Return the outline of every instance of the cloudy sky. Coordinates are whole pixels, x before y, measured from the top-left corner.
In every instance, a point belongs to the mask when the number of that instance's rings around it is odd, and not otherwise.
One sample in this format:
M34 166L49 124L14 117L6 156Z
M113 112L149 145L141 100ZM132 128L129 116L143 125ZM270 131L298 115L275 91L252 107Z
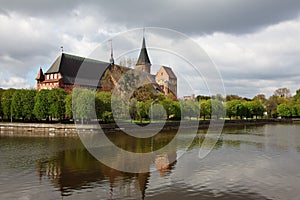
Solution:
M236 94L248 97L252 97L259 93L271 95L276 88L287 87L294 93L300 86L300 0L294 0L225 0L202 0L179 1L175 0L155 1L142 1L138 0L126 1L96 1L89 0L85 1L73 0L30 0L24 1L0 0L0 87L5 88L14 87L18 88L27 87L35 87L34 79L40 66L46 71L60 53L62 45L65 52L82 56L89 56L94 49L102 42L120 33L137 28L146 27L160 27L172 29L183 33L198 43L204 50L216 65L223 79L227 94Z

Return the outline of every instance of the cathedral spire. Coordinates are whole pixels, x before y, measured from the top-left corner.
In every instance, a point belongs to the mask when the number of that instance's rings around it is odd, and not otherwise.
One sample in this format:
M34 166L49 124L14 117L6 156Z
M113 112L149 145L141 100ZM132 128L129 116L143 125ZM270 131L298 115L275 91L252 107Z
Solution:
M113 39L108 40L110 41L111 52L110 63L111 65L115 65L114 64L113 51L112 40Z
M147 50L146 45L144 34L143 32L143 36L142 47L137 61L136 66L137 69L140 69L145 72L150 73L151 62L150 61Z

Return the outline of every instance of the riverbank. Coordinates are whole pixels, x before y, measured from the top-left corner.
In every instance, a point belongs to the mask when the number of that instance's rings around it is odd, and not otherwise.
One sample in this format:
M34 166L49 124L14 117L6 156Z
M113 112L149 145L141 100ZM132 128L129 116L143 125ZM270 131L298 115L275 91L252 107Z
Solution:
M17 136L40 137L78 137L77 128L74 124L64 124L56 123L58 124L40 123L12 123L0 122L0 136ZM254 126L275 123L300 123L300 119L260 119L256 120L224 120L224 127L245 126ZM169 122L165 123L162 130L177 130L180 125L180 128L185 128L198 127L198 129L207 129L210 124L210 120L201 120L198 125L195 121ZM119 131L128 129L132 129L132 123L122 123L120 128L114 122L109 124L101 124L101 128L106 132L111 133L115 133ZM88 126L86 131L93 131L93 127ZM145 130L151 130L144 124L140 124L145 126ZM157 123L158 127L161 123Z

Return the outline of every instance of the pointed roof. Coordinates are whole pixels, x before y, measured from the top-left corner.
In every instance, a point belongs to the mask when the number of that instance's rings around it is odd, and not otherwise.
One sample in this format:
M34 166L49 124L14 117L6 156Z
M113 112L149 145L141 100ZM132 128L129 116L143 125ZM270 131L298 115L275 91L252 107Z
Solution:
M169 76L170 78L177 79L176 75L175 74L172 69L172 68L164 66L160 67L163 68Z
M91 59L77 56L64 53L62 53L55 61L48 70L45 74L59 73L62 75L64 83L69 84L74 84L75 80L75 79L80 68L80 67L84 67L86 69L86 73L79 78L88 79L99 79L99 74L103 74L110 65L110 63L103 62L96 60Z
M145 37L143 37L143 41L141 50L139 56L138 60L136 64L137 65L143 65L147 64L151 65L151 64L147 51L145 41Z
M36 78L36 80L41 81L45 80L44 79L44 74L42 70L42 69L41 67Z

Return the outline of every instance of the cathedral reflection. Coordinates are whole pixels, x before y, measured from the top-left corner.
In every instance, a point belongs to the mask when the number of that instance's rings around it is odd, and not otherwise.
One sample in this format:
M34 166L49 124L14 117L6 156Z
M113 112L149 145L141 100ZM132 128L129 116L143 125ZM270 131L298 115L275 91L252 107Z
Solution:
M38 170L38 174L40 181L44 181L45 178L49 180L54 187L61 192L61 197L72 195L72 191L103 186L109 188L108 199L112 199L115 193L121 194L123 196L130 196L132 191L132 190L139 191L142 200L144 199L151 172L143 173L131 173L119 171L109 167L96 160L88 151L82 148L83 149L75 149L63 151L58 153L54 156L47 160L38 162L37 166ZM158 155L156 155L152 163L147 163L148 171L155 166L162 177L170 174L176 163L176 151ZM139 160L130 160L130 165L139 165L141 164Z

